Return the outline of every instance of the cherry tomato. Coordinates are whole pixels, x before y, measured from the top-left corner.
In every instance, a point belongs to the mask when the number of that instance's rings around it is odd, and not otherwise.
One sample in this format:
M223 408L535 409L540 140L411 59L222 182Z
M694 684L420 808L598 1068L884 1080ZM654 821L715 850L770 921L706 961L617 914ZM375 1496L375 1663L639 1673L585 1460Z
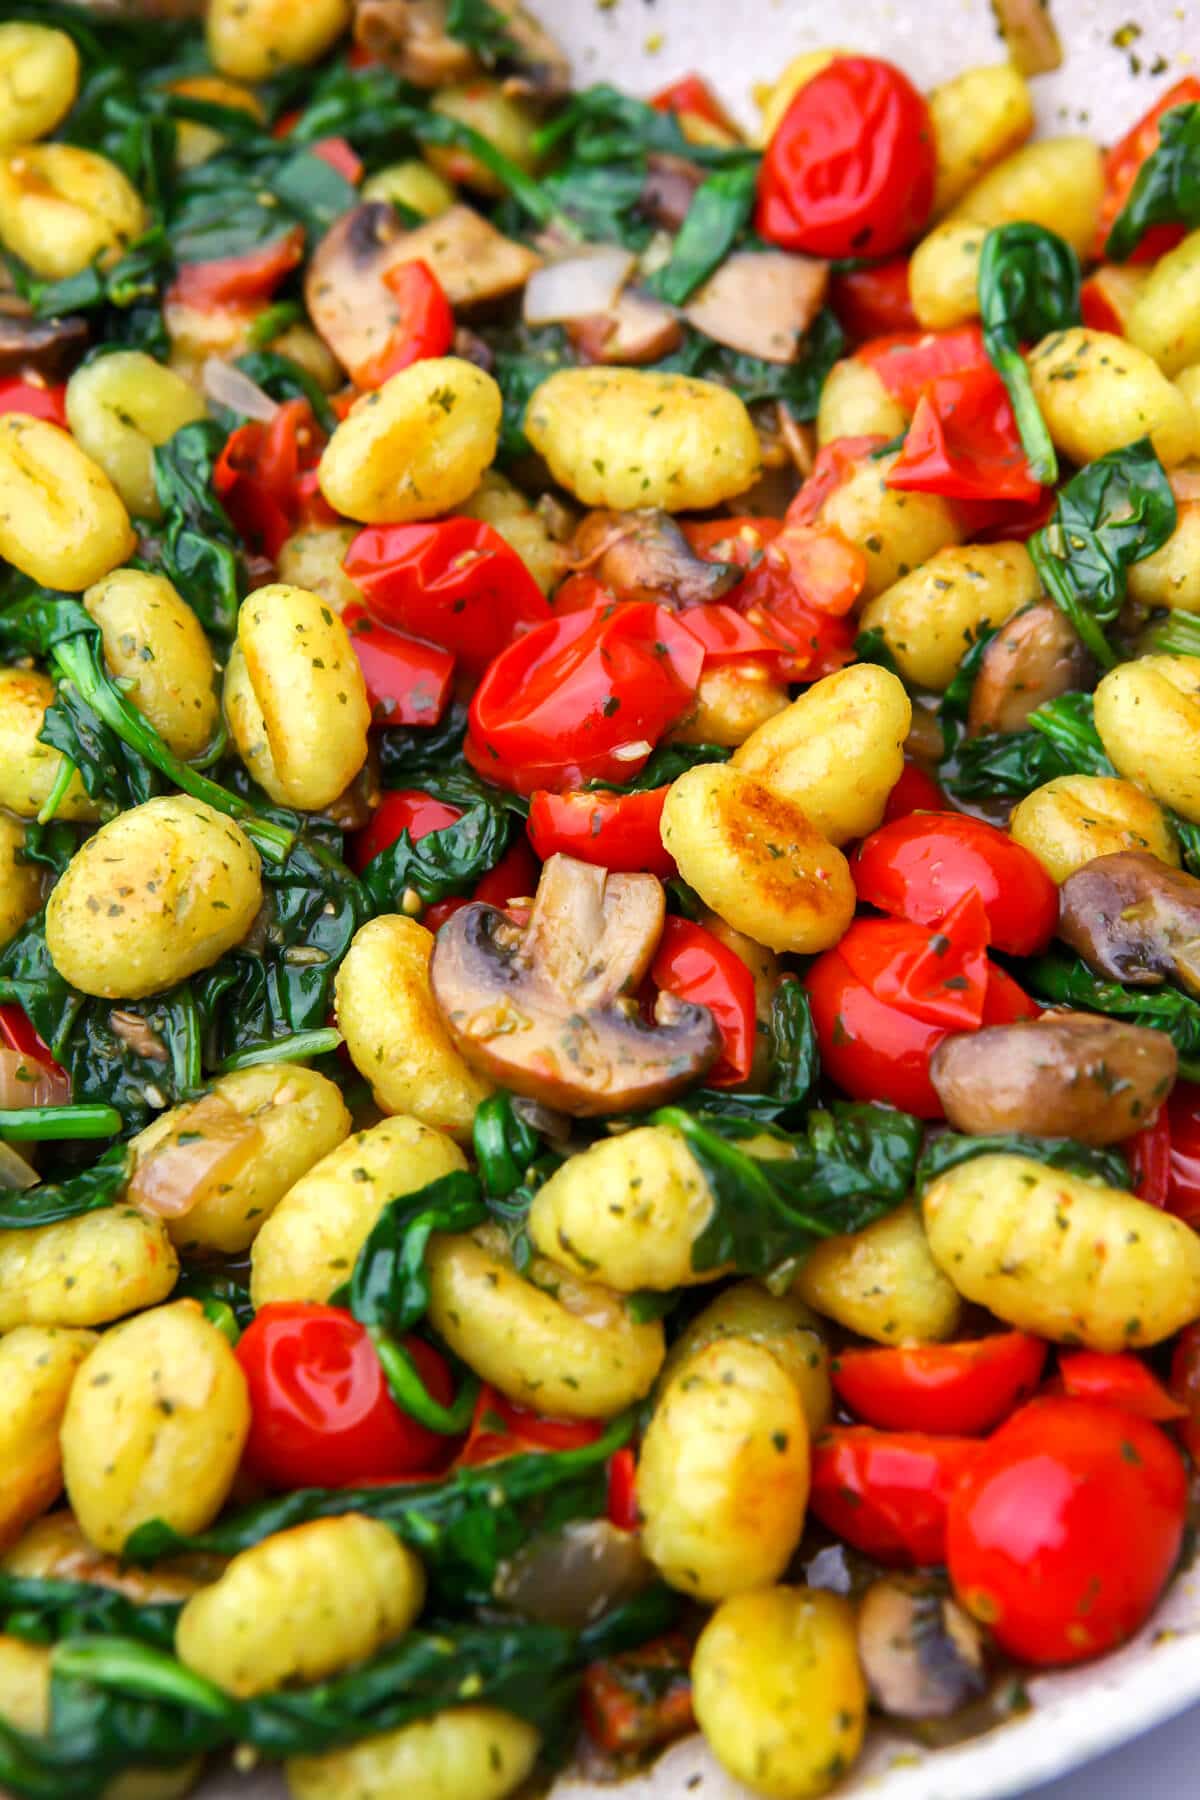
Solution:
M536 891L540 874L540 867L525 838L521 836L513 842L495 867L481 877L470 897L452 897L434 903L426 908L421 920L428 930L435 932L445 920L462 907L475 901L502 909L510 908L517 900L527 901Z
M1172 1136L1167 1104L1157 1109L1151 1121L1121 1146L1130 1167L1132 1191L1149 1204L1168 1209L1170 1200Z
M406 789L386 792L367 825L350 838L350 859L356 871L361 874L369 863L395 842L403 831L408 831L411 841L415 842L458 821L462 816L462 809L440 801L422 790Z
M649 104L657 111L698 118L728 134L736 141L741 135L707 80L693 72L674 81L651 97Z
M434 271L421 259L396 264L384 272L382 279L396 303L397 318L388 342L374 357L350 370L359 389L376 389L391 376L421 360L447 355L454 343L455 325L452 308Z
M619 873L645 871L664 878L676 873L674 861L661 844L661 815L669 787L665 786L640 793L624 795L600 791L557 794L542 790L532 794L528 824L529 838L538 856L543 860L558 851Z
M41 1063L48 1071L67 1082L68 1077L27 1017L22 1008L15 1003L0 1004L0 1046L17 1051L23 1056Z
M749 1077L755 1049L756 1015L754 979L748 966L739 955L704 927L679 917L668 916L650 972L651 983L684 1001L707 1007L718 1025L722 1047L719 1057L705 1077L709 1086L735 1086Z
M865 578L865 558L843 539L811 549L803 533L789 531L787 542L781 542L786 525L777 519L747 517L683 526L691 547L706 560L735 563L747 572L724 604L735 609L774 647L777 674L782 681L815 680L853 661L854 630L839 617L855 603Z
M1129 1638L1147 1619L1178 1557L1185 1525L1187 1482L1181 1454L1156 1424L1113 1407L1082 1399L1043 1397L1018 1410L980 1450L962 1474L950 1501L946 1558L953 1587L967 1609L989 1626L1002 1650L1038 1666L1072 1663L1107 1651Z
M904 443L886 478L889 488L935 494L957 500L999 500L1029 503L1041 498L1041 485L1031 472L1006 387L994 370L978 368L934 378L919 399Z
M245 542L273 561L298 524L312 517L312 497L301 487L303 476L314 472L326 440L315 419L308 399L298 398L282 403L269 423L249 421L231 433L213 470L213 488ZM334 516L315 488L311 489L319 516L331 521Z
M559 1452L591 1445L603 1434L604 1424L594 1421L568 1421L549 1418L520 1407L487 1384L483 1384L477 1399L472 1424L466 1441L455 1460L455 1467L473 1467L518 1454Z
M972 324L944 331L915 334L901 334L869 343L859 350L858 357L873 369L887 390L908 413L913 413L921 396L935 379L974 370L986 371L993 369L984 346L980 325Z
M1107 153L1105 160L1105 188L1094 251L1096 260L1103 258L1106 241L1115 219L1125 205L1141 167L1160 143L1160 122L1163 115L1174 107L1200 101L1200 79L1188 75L1172 86ZM1181 241L1187 229L1185 225L1164 224L1150 227L1129 259L1133 263L1153 262Z
M305 241L303 227L295 226L269 243L233 257L182 265L167 295L167 300L204 310L227 306L254 307L268 300L285 277L302 260Z
M1058 890L1035 857L1000 829L961 813L917 813L884 825L864 840L850 862L859 899L887 914L929 926L944 918L965 893L978 892L984 906L992 947L1020 957L1043 952L1053 936L1058 916Z
M48 384L38 379L19 375L0 379L0 414L19 413L54 424L63 429L68 429L65 407L65 386Z
M619 1530L632 1532L638 1530L639 1514L636 1496L636 1460L632 1448L625 1447L614 1454L609 1460L606 1511L609 1522Z
M1176 1082L1164 1110L1168 1119L1169 1147L1167 1209L1195 1229L1200 1230L1200 1085L1189 1082Z
M924 99L898 68L877 58L839 57L803 86L792 101L766 149L760 175L756 224L760 235L781 247L824 257L886 257L903 248L924 229L932 208L935 178L935 148L932 122Z
M346 1486L362 1480L402 1476L442 1467L454 1442L431 1432L401 1411L392 1397L367 1330L342 1308L303 1302L264 1305L239 1341L235 1351L248 1385L253 1418L244 1456L254 1476L273 1487ZM443 1357L417 1338L402 1339L429 1393L444 1406L454 1399L453 1381Z
M1200 1323L1192 1323L1179 1334L1173 1353L1169 1383L1171 1393L1185 1408L1181 1431L1182 1441L1193 1463L1200 1463Z
M856 1548L886 1563L930 1567L944 1562L947 1513L953 1489L984 1447L976 1440L963 1437L880 1431L864 1426L835 1426L821 1435L813 1445L810 1510L827 1527Z
M753 623L733 604L717 601L689 606L680 612L679 617L703 648L705 667L730 661L762 656L774 664L778 651L778 643Z
M1160 1423L1186 1417L1187 1405L1173 1397L1140 1357L1130 1352L1108 1354L1083 1350L1059 1352L1058 1374L1062 1389L1069 1396L1104 1403Z
M812 471L788 506L786 520L788 524L807 525L817 522L828 498L849 480L865 459L884 447L888 440L878 435L858 435L833 439L819 449ZM765 523L777 523L772 521L751 521L760 527Z
M439 721L449 701L456 658L448 650L380 624L370 618L358 604L345 606L342 616L364 677L375 725L432 727Z
M900 777L890 794L884 812L884 825L919 812L946 812L950 809L945 795L935 782L914 762L906 760Z
M368 611L379 622L428 640L454 653L467 671L478 675L504 649L521 628L551 619L550 608L522 559L492 527L479 521L458 517L435 522L367 527L354 538L343 561L344 570L362 590Z
M576 613L534 627L497 656L483 677L470 706L466 759L490 780L520 793L580 785L589 780L626 781L643 767L655 743L693 704L705 653L677 615L650 602L625 602Z
M918 331L919 327L910 298L908 258L900 257L868 268L848 270L834 275L830 286L830 304L849 339L857 344L880 335Z
M1047 1344L1021 1331L1010 1331L972 1341L914 1346L846 1349L835 1356L831 1369L834 1389L845 1405L870 1425L888 1429L940 1435L975 1436L990 1431L1036 1389L1046 1360Z

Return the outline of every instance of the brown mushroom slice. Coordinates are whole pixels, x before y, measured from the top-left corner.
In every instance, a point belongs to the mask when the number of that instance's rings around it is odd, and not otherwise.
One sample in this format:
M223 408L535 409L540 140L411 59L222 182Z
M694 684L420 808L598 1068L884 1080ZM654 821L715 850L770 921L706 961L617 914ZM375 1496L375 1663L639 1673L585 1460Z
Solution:
M685 307L682 315L688 324L724 346L774 363L791 363L796 359L804 336L824 301L829 279L828 263L781 251L742 251L728 257Z
M647 171L639 199L638 210L652 223L668 231L678 231L686 218L696 191L705 178L703 168L686 158L672 153L651 153L647 159Z
M984 652L972 691L968 715L968 734L973 736L985 732L1013 733L1024 729L1032 710L1066 692L1088 688L1096 671L1092 658L1062 611L1048 600L1027 608L1010 619L993 637Z
M675 350L683 340L683 327L673 310L663 303L627 289L608 312L566 322L566 331L573 345L588 362L626 366L641 366L654 363Z
M1094 1146L1110 1145L1129 1137L1147 1123L1170 1090L1177 1072L1177 1052L1165 1033L1112 1018L1066 1013L950 1036L939 1045L931 1060L931 1077L949 1123L958 1130L975 1135L1012 1132L1047 1137L1066 1137Z
M315 249L305 280L305 298L310 318L326 344L353 377L367 370L386 349L401 319L398 303L384 281L388 270L411 260L423 260L437 277L452 307L466 307L517 292L542 261L535 252L505 237L469 207L460 204L416 228L406 229L390 203L365 202L338 219Z
M1077 951L1093 971L1134 987L1154 987L1171 980L1200 995L1200 879L1165 863L1149 852L1129 851L1095 858L1070 876L1060 890L1059 937Z
M470 48L447 33L447 0L355 0L354 41L374 59L381 62L404 79L421 88L435 88L460 82L479 72L479 65Z
M664 601L680 606L718 599L739 581L743 572L736 564L706 561L694 552L674 518L658 508L632 512L592 511L578 525L570 550L570 566L575 570L586 570L615 591L621 599Z
M665 912L663 886L649 874L616 874L556 853L545 863L528 925L522 928L493 907L477 903L458 910L438 932L431 963L432 992L463 1058L510 1091L579 1117L660 1105L701 1074L715 1058L720 1040L711 1012L660 993L653 1024L643 1019L635 995L657 948Z
M90 334L87 320L78 314L35 320L23 310L9 310L7 306L0 309L0 376L27 375L31 372L50 381L59 381L69 374L88 349Z
M935 1583L916 1577L888 1576L870 1585L861 1601L857 1624L859 1655L873 1702L891 1717L914 1720L944 1719L983 1694L987 1687L982 1634L968 1614Z

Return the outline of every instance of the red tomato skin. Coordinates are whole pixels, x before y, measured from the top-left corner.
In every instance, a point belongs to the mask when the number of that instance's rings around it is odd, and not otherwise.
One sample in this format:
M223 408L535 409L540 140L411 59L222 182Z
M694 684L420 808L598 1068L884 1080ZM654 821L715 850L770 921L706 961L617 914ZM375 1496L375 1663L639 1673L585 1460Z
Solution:
M868 343L858 352L859 358L869 364L888 391L908 413L913 413L921 396L935 380L947 376L991 369L979 325L972 324L951 329L914 334L905 333Z
M370 862L398 839L402 831L407 830L413 842L462 818L462 810L439 800L421 790L406 789L386 792L367 825L351 836L350 843L350 860L355 871L361 874Z
M709 84L702 76L694 72L677 79L653 95L648 103L657 111L687 115L691 113L737 138L737 129Z
M528 830L533 849L542 861L557 851L616 872L648 872L664 879L676 873L674 860L661 844L661 817L668 790L667 786L625 796L601 791L558 794L539 789L531 797Z
M381 1365L366 1330L343 1308L299 1302L269 1304L261 1308L237 1345L236 1354L247 1381L253 1414L244 1458L252 1473L271 1487L339 1486L440 1468L452 1452L455 1440L438 1436L405 1415L392 1399ZM420 1340L407 1336L403 1341L431 1395L445 1406L453 1399L453 1383L444 1359Z
M524 838L519 838L511 844L498 864L481 878L470 897L453 897L431 904L423 913L421 921L428 930L435 932L454 913L474 901L505 909L517 900L526 900L535 894L541 868Z
M1171 1178L1172 1137L1168 1106L1163 1103L1156 1111L1147 1125L1123 1143L1122 1149L1131 1170L1131 1190L1147 1203L1162 1209L1169 1209Z
M989 1432L1037 1389L1049 1347L1041 1340L1018 1330L958 1343L851 1349L835 1355L831 1370L834 1389L844 1404L867 1424L886 1429L940 1435L973 1437Z
M604 1427L601 1422L557 1420L535 1413L516 1405L485 1382L480 1389L467 1438L455 1460L455 1467L474 1467L520 1453L559 1452L589 1445L602 1435Z
M1034 503L1040 499L1042 488L1031 472L1006 388L994 369L975 368L935 377L919 398L904 443L886 478L889 488L937 494L957 501Z
M1030 1402L1005 1423L964 1471L949 1504L946 1561L959 1601L989 1626L1002 1650L1037 1666L1071 1664L1100 1654L1127 1640L1146 1621L1177 1560L1183 1537L1187 1503L1187 1480L1181 1455L1158 1425L1097 1401L1048 1396Z
M14 1003L0 1004L0 1046L17 1051L23 1056L40 1062L56 1076L68 1081L67 1076L33 1026L20 1006Z
M381 726L433 726L439 721L449 701L455 665L454 655L441 647L377 623L359 606L351 603L341 614L365 680L373 722Z
M946 796L933 779L914 762L906 760L900 778L892 789L885 807L883 823L888 824L918 812L942 813L950 810Z
M799 576L815 574L812 558L798 554L801 547L796 534L781 544L787 525L777 519L746 517L683 526L684 533L693 549L708 561L734 562L747 571L724 604L735 609L774 647L778 676L783 681L815 680L853 661L853 630L837 613L853 605L865 577L865 562L856 548L841 540L840 553L822 573L835 577L836 586L826 591L807 592L798 585ZM880 440L844 440L870 444ZM575 576L566 585L589 578Z
M1173 1397L1140 1357L1131 1352L1105 1353L1084 1350L1059 1353L1058 1377L1062 1390L1069 1396L1105 1403L1158 1423L1175 1421L1187 1416L1188 1406Z
M919 326L910 297L908 258L900 257L873 267L835 274L831 282L830 303L849 339L856 344L880 335L919 331Z
M1194 1229L1200 1230L1200 1085L1188 1082L1177 1082L1166 1104L1170 1136L1169 1162L1166 1208Z
M1167 90L1129 131L1107 152L1104 171L1106 189L1102 204L1094 255L1098 261L1103 258L1107 237L1118 214L1124 206L1141 167L1160 142L1160 119L1173 107L1200 101L1200 78L1187 75ZM1155 261L1181 241L1187 228L1183 225L1164 224L1150 227L1128 260L1133 264Z
M764 238L784 248L824 257L886 257L900 250L923 230L932 209L935 177L934 133L927 104L909 80L892 64L868 57L839 58L799 89L765 152L759 183L757 229Z
M719 1057L706 1076L707 1084L716 1087L737 1085L749 1078L755 1048L756 1016L754 979L748 966L740 956L702 926L671 915L665 921L659 947L650 970L651 983L683 1000L709 1008L718 1026L722 1047Z
M1194 1463L1200 1463L1200 1323L1193 1323L1180 1333L1173 1352L1169 1384L1171 1393L1185 1408L1180 1434L1183 1444Z
M635 1532L639 1525L639 1513L636 1496L636 1460L633 1450L628 1446L614 1453L609 1463L606 1512L610 1523L619 1530Z
M18 413L54 424L63 429L69 429L65 407L65 385L52 385L18 375L0 379L0 415Z
M935 1566L945 1561L947 1511L953 1490L983 1448L975 1439L906 1432L884 1432L865 1426L834 1426L813 1443L810 1511L849 1544L884 1563L915 1567Z
M927 925L936 924L965 893L975 889L983 900L994 949L1018 956L1036 955L1049 945L1058 919L1058 890L1038 860L1005 832L963 813L919 813L883 825L864 840L850 862L859 899L887 914Z

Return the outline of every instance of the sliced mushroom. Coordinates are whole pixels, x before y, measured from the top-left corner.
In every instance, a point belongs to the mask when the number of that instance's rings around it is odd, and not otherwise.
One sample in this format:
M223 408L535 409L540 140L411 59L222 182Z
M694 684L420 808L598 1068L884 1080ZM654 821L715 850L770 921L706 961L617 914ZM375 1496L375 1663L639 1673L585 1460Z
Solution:
M564 97L571 91L571 66L564 50L533 14L518 0L491 0L495 8L504 18L506 35L517 71L506 84L509 91L525 94L539 100L551 100Z
M566 322L566 329L571 342L586 360L593 363L639 366L656 362L676 349L682 341L683 327L670 306L627 289L608 312Z
M828 263L781 251L742 251L728 257L684 309L684 320L707 336L734 350L776 363L789 364L796 359L805 333L823 304L829 280Z
M736 564L706 561L694 552L674 518L658 508L632 512L594 511L583 517L570 548L570 567L587 571L615 590L621 599L666 600L675 605L688 605L718 598L734 586L743 574Z
M1178 1053L1165 1033L1119 1020L1081 1014L1062 1014L950 1036L939 1045L931 1061L931 1077L949 1123L957 1129L975 1135L1009 1132L1068 1137L1097 1147L1117 1143L1145 1126L1174 1083Z
M70 373L88 348L90 334L87 320L78 314L46 319L34 319L23 312L6 308L0 309L0 375L7 376L35 373L49 381L61 380Z
M1048 600L1018 613L999 630L987 646L972 691L968 716L969 735L985 732L1013 733L1023 729L1032 710L1064 693L1088 687L1095 674L1095 664L1063 612Z
M388 271L409 260L423 260L437 277L452 307L465 307L518 291L541 261L535 252L505 237L470 208L459 204L415 229L407 230L389 203L368 201L342 216L323 237L311 260L305 282L305 299L312 322L332 352L357 380L387 348L401 319L398 303L385 282Z
M1059 937L1077 951L1095 972L1135 987L1154 987L1173 980L1194 993L1200 993L1200 880L1165 863L1149 852L1129 851L1095 858L1071 875L1060 889Z
M858 1650L873 1702L885 1713L898 1718L916 1720L946 1718L983 1693L987 1687L982 1634L968 1614L936 1584L917 1577L888 1576L872 1584L862 1599L857 1624Z
M468 79L480 68L470 48L447 33L447 0L355 0L354 39L373 59L380 61L404 79L421 88L436 88Z
M493 907L476 903L461 909L438 932L431 965L433 995L463 1058L509 1090L581 1117L661 1104L703 1072L718 1053L718 1032L710 1011L660 993L652 1024L641 1015L635 995L657 948L665 911L662 885L649 874L615 874L556 853L545 863L528 924L523 929Z
M704 169L684 157L670 153L651 153L647 159L647 171L639 199L638 210L652 223L668 231L678 231L684 222L696 191L704 179Z

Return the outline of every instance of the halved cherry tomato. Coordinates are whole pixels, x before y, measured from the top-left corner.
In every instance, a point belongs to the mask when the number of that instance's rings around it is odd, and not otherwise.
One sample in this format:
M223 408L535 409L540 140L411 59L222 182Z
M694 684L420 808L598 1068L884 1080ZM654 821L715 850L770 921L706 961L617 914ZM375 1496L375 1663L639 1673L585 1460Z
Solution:
M984 1447L977 1440L963 1437L881 1431L865 1426L836 1426L823 1433L813 1445L810 1511L849 1544L884 1563L930 1567L945 1561L947 1511L954 1488Z
M837 437L819 449L812 471L786 509L786 522L790 525L808 525L817 522L828 498L854 474L862 462L874 452L883 448L887 440L878 434ZM746 521L760 528L777 521Z
M969 892L978 893L986 914L991 945L1001 952L1022 956L1038 954L1048 946L1058 921L1058 890L1039 862L1004 831L966 815L944 811L911 815L884 825L864 839L850 862L858 898L881 911L925 926L937 923Z
M576 572L568 576L555 590L553 598L553 612L556 617L573 612L585 611L598 605L615 603L616 593L593 575L585 572Z
M1164 1109L1168 1122L1169 1152L1166 1208L1196 1230L1200 1230L1200 1084L1176 1082Z
M737 128L709 83L700 75L693 72L677 79L652 96L649 103L656 111L695 116L738 139Z
M880 335L918 331L919 327L911 302L909 283L909 261L904 256L866 268L835 273L830 286L830 304L849 339L856 344Z
M166 300L205 310L227 305L254 306L268 300L285 276L301 262L304 250L304 230L296 225L274 240L240 255L199 263L186 263L181 265Z
M1181 1427L1181 1438L1193 1463L1200 1463L1200 1323L1193 1323L1180 1332L1173 1352L1169 1383L1171 1393L1186 1408Z
M654 986L675 995L680 1000L707 1007L716 1021L721 1039L721 1053L706 1077L709 1086L735 1086L749 1078L755 1047L756 1017L754 979L746 962L705 927L675 916L668 916L649 976Z
M0 379L0 414L19 413L54 424L64 429L68 428L65 407L65 385L52 385L33 378L19 375Z
M1147 1619L1178 1557L1186 1519L1187 1481L1181 1454L1157 1425L1114 1407L1082 1399L1042 1397L1015 1413L964 1468L949 1503L946 1561L956 1594L965 1607L988 1626L1003 1650L1036 1665L1068 1664L1097 1655L1127 1640Z
M1041 485L1032 475L1006 387L994 370L978 368L934 378L919 399L900 453L886 476L889 488L935 494L955 500L1035 502L1041 495Z
M477 1398L473 1419L466 1441L455 1460L455 1467L474 1467L517 1454L566 1451L592 1444L603 1434L604 1424L594 1421L570 1421L548 1418L518 1406L489 1385L484 1383Z
M495 867L481 877L470 897L452 897L434 903L425 909L421 920L428 930L435 932L455 912L467 904L477 902L505 909L518 899L526 900L536 892L541 868L523 836L514 840Z
M778 644L743 615L732 603L713 601L687 607L678 614L681 621L703 647L705 655L705 667L730 661L738 661L752 657L762 657L774 663L778 652Z
M1121 1146L1130 1167L1132 1191L1148 1203L1160 1208L1168 1208L1170 1195L1172 1141L1168 1105L1161 1105L1152 1120Z
M0 1004L0 1046L17 1051L24 1057L40 1062L49 1072L65 1081L68 1077L19 1005L10 1003Z
M976 1436L990 1431L1037 1388L1047 1354L1046 1342L1019 1331L1010 1331L970 1341L905 1347L853 1348L837 1353L830 1368L837 1397L854 1413L872 1426L937 1435Z
M778 677L783 681L815 680L853 661L853 630L839 615L850 609L861 590L863 575L855 558L856 548L841 540L830 555L824 543L810 553L807 535L776 519L748 517L683 526L690 545L704 560L736 563L747 572L722 604L734 608L774 647ZM844 441L874 443L874 439ZM689 621L696 608L684 615ZM786 528L788 540L780 543Z
M1173 1397L1141 1358L1131 1352L1107 1353L1081 1350L1059 1352L1058 1376L1062 1389L1068 1396L1105 1403L1159 1423L1186 1417L1187 1405Z
M510 643L521 628L551 619L550 608L522 559L490 525L472 519L457 517L434 522L366 527L352 540L342 565L362 591L370 614L380 622L452 650L468 673L479 673Z
M659 737L692 706L703 663L703 649L676 614L646 601L603 606L535 626L498 655L487 669L470 705L466 759L490 780L520 793L582 785L586 780L626 781L644 765Z
M607 1492L607 1518L617 1529L631 1532L638 1529L639 1515L636 1494L636 1461L633 1449L626 1447L614 1453L609 1462Z
M247 1381L252 1413L244 1459L256 1477L273 1488L346 1486L364 1480L407 1475L442 1468L453 1449L453 1440L436 1435L401 1411L393 1399L368 1332L343 1308L304 1302L263 1305L237 1345L236 1354ZM454 1399L454 1384L444 1358L418 1338L402 1339L430 1395L445 1406Z
M616 872L649 872L663 879L676 873L674 860L662 845L660 825L668 787L627 795L601 791L558 794L540 790L532 794L527 828L534 851L544 860L557 851Z
M453 311L437 276L427 263L420 259L399 263L384 272L382 279L395 300L398 317L386 347L367 362L350 370L359 389L376 389L391 376L421 360L447 355L454 342L455 326Z
M906 760L900 778L892 789L885 807L883 824L888 824L919 812L943 813L950 810L946 797L936 783L914 762Z
M213 488L245 542L274 562L284 542L301 522L313 520L314 495L317 516L331 521L334 516L314 486L302 488L303 476L314 471L326 441L307 399L295 398L280 405L270 422L249 421L231 433L213 470Z
M767 148L760 173L756 226L762 237L785 248L824 257L886 257L903 248L925 228L933 204L936 144L927 103L903 73L892 64L872 57L839 57L797 91Z
M580 1689L580 1709L583 1726L594 1743L611 1755L627 1756L652 1750L694 1729L690 1674L692 1646L682 1633L648 1643L634 1650L585 1666Z
M452 652L376 622L359 606L352 603L344 608L342 616L364 676L375 725L432 727L439 721L450 698L455 662Z
M1106 241L1115 219L1125 205L1141 167L1160 143L1160 121L1165 113L1178 106L1200 101L1200 78L1188 76L1175 83L1107 153L1105 160L1105 188L1094 251L1097 261L1103 257ZM1181 241L1187 229L1185 225L1164 224L1150 227L1129 260L1133 262L1152 262Z
M780 558L785 563L801 600L825 613L840 617L852 610L861 595L868 573L867 558L862 549L848 540L833 526L810 526L788 521L771 543L770 552L771 559Z
M462 809L440 801L422 790L406 789L386 792L367 825L350 837L350 860L355 870L360 874L371 861L394 843L405 830L413 843L456 822L462 817Z
M948 330L913 334L900 334L864 345L856 354L874 370L887 390L908 413L913 413L921 396L935 379L972 370L990 370L992 366L984 347L981 329L976 323Z

